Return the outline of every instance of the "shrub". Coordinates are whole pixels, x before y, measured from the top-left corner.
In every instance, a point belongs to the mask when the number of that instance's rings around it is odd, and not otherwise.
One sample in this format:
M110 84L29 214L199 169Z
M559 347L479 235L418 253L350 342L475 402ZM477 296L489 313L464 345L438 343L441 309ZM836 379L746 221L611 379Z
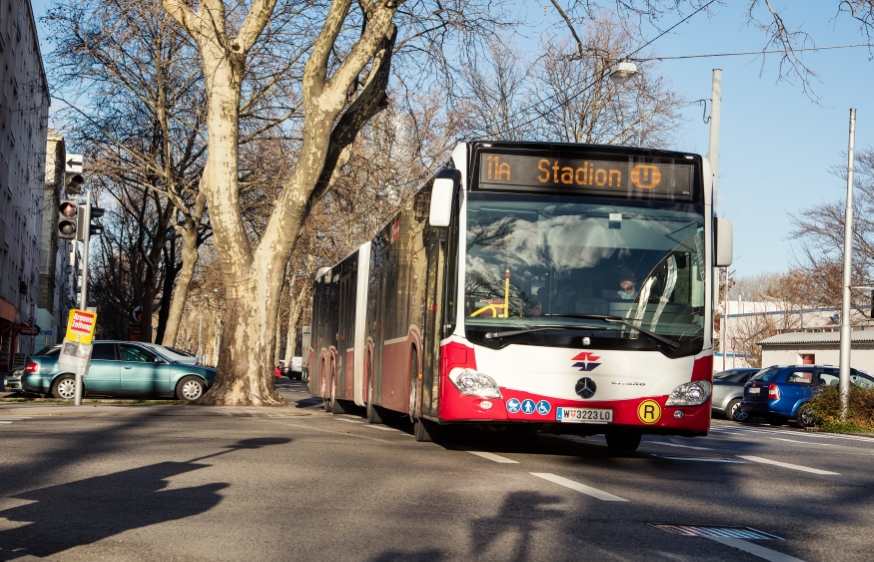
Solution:
M864 389L851 384L847 421L840 421L840 396L838 387L825 387L816 393L809 403L817 426L829 431L846 432L865 432L874 431L874 389Z

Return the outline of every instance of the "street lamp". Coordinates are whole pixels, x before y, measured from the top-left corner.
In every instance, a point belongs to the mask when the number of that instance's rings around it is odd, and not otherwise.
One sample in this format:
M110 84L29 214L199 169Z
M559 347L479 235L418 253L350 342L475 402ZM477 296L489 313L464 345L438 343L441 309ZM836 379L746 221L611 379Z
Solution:
M636 64L631 61L626 60L619 62L611 68L609 75L609 79L614 83L621 85L628 81L639 73Z

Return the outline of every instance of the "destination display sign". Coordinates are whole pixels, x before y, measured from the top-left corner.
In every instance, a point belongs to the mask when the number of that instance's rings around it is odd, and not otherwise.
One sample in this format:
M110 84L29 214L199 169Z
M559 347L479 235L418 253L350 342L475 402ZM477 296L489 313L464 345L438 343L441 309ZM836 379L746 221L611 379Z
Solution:
M611 160L592 158L564 158L560 157L481 153L479 164L479 189L497 189L519 191L577 191L581 193L644 199L652 198L685 201L694 200L694 161L643 161L639 158L628 158L621 160Z

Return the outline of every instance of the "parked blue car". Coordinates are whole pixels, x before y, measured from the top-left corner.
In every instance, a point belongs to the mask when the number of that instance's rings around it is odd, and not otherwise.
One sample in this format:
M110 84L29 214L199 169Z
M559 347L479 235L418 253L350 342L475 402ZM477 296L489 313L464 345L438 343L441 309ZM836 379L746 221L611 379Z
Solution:
M781 425L794 418L797 424L805 427L813 425L814 421L807 403L818 389L824 386L839 386L838 366L796 365L794 366L773 366L762 370L753 376L745 386L741 409L751 417L756 416L764 417L766 421L772 425ZM874 378L863 372L851 368L851 383L860 387L874 388Z
M94 343L89 371L84 378L84 395L110 397L147 396L174 397L180 400L195 400L211 387L215 378L216 369L180 362L160 345L135 343L124 341L98 341ZM52 346L27 359L20 390L67 400L73 399L75 395L75 378L72 373L66 372L58 367L59 346Z

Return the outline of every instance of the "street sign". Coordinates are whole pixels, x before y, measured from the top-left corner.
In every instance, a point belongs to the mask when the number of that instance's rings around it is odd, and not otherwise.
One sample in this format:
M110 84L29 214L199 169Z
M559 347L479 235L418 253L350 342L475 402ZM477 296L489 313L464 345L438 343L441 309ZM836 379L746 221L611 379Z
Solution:
M65 169L66 173L79 174L83 173L83 155L79 155L69 154L67 156Z
M92 344L94 331L96 326L96 318L98 314L73 308L70 312L65 340L87 344Z
M33 325L31 326L22 328L19 333L25 336L33 336L41 334L41 328L37 325Z

